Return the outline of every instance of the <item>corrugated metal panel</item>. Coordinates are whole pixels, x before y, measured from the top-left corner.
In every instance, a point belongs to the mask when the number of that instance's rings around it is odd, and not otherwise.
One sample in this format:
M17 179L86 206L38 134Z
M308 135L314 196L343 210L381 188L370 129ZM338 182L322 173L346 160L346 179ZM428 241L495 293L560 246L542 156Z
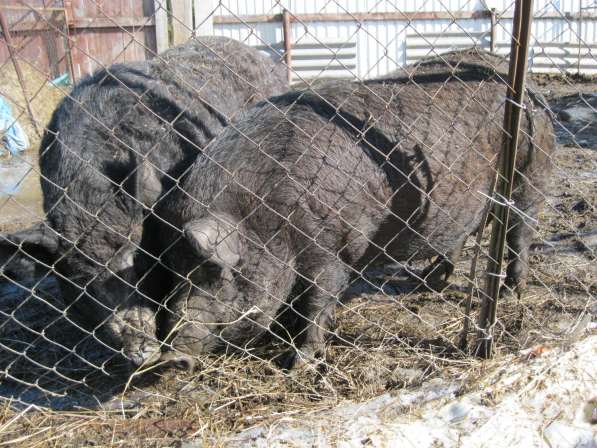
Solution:
M428 20L415 22L406 32L405 53L403 63L411 64L421 58L458 49L473 47L489 48L490 40L490 19L478 19L476 20L460 20L455 23L448 20Z
M559 43L557 44L547 43L535 46L530 50L529 61L529 67L533 72L576 73L579 71L586 74L597 74L597 45L579 47L576 43Z
M319 22L293 23L292 28L293 43L315 42L322 46L329 42L342 42L355 44L356 62L348 65L341 75L365 78L380 76L420 57L474 45L489 46L490 32L490 18L485 18L451 20L437 19L405 21L395 17L391 20L365 21L352 20ZM582 13L597 13L597 5L590 0L536 0L532 39L532 52L543 55L532 60L531 70L550 71L549 60L553 63L551 70L571 70L579 67L587 73L591 73L597 51L589 49L580 64L572 62L573 52L565 56L546 48L553 44L566 44L571 49L578 46L579 36L584 46L597 44L597 19L584 17L581 26L578 21L566 15L579 13L581 7L595 7ZM400 2L372 0L339 0L327 2L316 0L284 0L277 2L273 0L223 0L221 10L228 8L236 15L279 14L284 6L294 14L342 14L372 12L420 12L473 11L480 8L481 3L468 0L429 0L425 2L406 0ZM243 40L252 45L282 45L282 29L280 21L254 24L216 24L215 33ZM511 19L499 20L496 30L496 43L499 53L508 52L511 35ZM484 1L488 7L495 7L499 14L505 12L512 14L513 4L511 0Z
M581 73L588 74L597 74L597 46L593 45L588 47L584 46L579 50L579 45L562 43L555 44L549 43L539 43L529 49L529 70L533 72L542 73L577 73L580 68ZM505 56L509 53L509 46L506 44L502 44L497 48L497 52Z
M252 46L267 45L274 45L282 41L283 38L281 25L277 23L261 23L252 25L238 24L230 24L214 26L214 34L231 38L245 43Z
M280 7L277 1L273 0L220 0L218 3L219 6L216 13L220 15L234 15L238 16L243 15L252 15L275 14L280 12Z
M423 58L451 51L473 47L489 49L489 42L486 33L465 34L463 33L447 33L443 34L412 35L407 36L406 55L406 63L411 64ZM428 45L431 41L434 45Z
M389 21L387 22L368 22L358 34L359 47L358 72L360 78L365 78L376 77L396 69L404 63L405 42L405 38L408 27L407 21Z
M416 11L428 12L439 11L461 11L470 12L485 9L485 3L487 8L494 8L499 12L512 11L514 2L510 0L487 0L483 2L467 0L429 0L425 1L417 0L386 1L374 0L337 0L333 1L305 0L220 0L221 11L217 14L250 15L277 14L284 8L296 14L305 14L326 13L330 14L349 13L411 12ZM542 14L558 12L564 13L577 13L582 8L595 7L595 0L535 0L534 8L535 14Z
M293 48L292 57L292 67L295 80L304 79L309 79L325 77L344 78L353 78L356 67L356 43L343 41L335 42L327 40L323 43L315 42L306 42L299 44Z
M357 59L358 48L357 39L358 31L355 22L313 22L307 27L295 22L292 27L293 43L292 55L293 59L292 64L296 78L309 79L316 77L352 78L358 76ZM326 60L315 59L313 51L329 55ZM334 57L335 52L341 49L344 56L341 60ZM298 59L294 58L296 53Z

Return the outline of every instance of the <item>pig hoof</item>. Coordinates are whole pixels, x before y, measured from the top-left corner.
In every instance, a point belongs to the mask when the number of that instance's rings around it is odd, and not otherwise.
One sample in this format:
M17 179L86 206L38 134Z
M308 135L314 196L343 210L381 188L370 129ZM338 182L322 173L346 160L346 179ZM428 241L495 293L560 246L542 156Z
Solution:
M282 370L288 371L292 369L296 361L297 355L296 350L290 350L276 357L274 361L277 366Z
M141 353L133 353L126 355L127 357L133 365L134 367L138 367L141 366L144 362L144 355Z
M156 363L160 360L160 352L159 348L148 348L143 349L136 352L126 354L127 357L136 368L143 366L143 367L150 366Z
M301 381L306 380L315 384L322 385L329 390L335 392L333 385L329 381L327 377L327 365L323 357L314 357L306 355L302 353L297 353L294 357L294 363L291 370L286 373L291 378L301 378Z
M160 352L150 351L152 352L146 351L148 352L143 352L131 353L127 355L132 364L136 367L147 367L152 365L159 361L160 357Z
M511 286L507 284L501 286L499 294L499 297L506 300L515 297L519 300L522 298L522 292L523 288L519 286Z
M318 373L325 368L325 364L324 360L315 358L309 358L297 356L293 367L293 371L313 371Z
M187 354L170 352L167 352L161 355L160 361L166 363L164 364L169 365L181 370L191 372L195 370L196 364L194 358Z
M419 276L423 281L424 286L431 291L436 292L442 292L449 284L449 279L452 275L454 271L454 264L447 258L443 257L439 257L421 272Z
M313 350L308 349L301 349L299 353L295 350L292 350L286 353L278 362L278 364L282 370L299 372L308 370L317 371L321 370L325 365L325 360L322 355L318 356L322 352Z
M499 293L499 298L502 299L508 299L512 298L513 294L513 292L512 288L506 285L502 285L500 288Z

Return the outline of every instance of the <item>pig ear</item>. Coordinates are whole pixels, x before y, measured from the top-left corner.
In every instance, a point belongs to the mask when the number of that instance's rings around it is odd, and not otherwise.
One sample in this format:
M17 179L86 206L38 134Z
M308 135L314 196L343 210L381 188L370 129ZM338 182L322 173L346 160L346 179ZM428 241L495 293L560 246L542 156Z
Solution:
M163 190L161 181L160 181L157 170L149 161L144 161L140 167L140 171L137 176L139 185L137 190L139 193L139 200L149 207L153 206L157 201L161 195Z
M130 244L126 244L121 246L109 263L109 268L115 272L123 271L134 266L134 256L137 249L134 245Z
M58 244L59 243L57 234L50 230L47 223L40 223L29 228L13 233L0 235L0 270L12 278L21 279L30 279L38 274L37 272L41 267L40 263L51 265L57 260Z
M185 236L196 252L201 256L205 257L223 267L234 267L238 265L242 257L243 248L237 227L229 216L215 215L191 221L183 226Z
M125 185L125 189L140 202L147 207L152 207L158 200L162 194L163 188L159 175L159 170L149 161L140 156L135 157L137 165L134 174Z

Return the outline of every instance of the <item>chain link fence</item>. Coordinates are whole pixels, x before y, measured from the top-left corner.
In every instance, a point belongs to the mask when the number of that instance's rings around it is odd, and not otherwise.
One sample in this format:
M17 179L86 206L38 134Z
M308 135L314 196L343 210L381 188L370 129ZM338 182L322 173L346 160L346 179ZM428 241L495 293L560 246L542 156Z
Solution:
M336 0L327 2L143 2L139 11L121 1L55 2L51 5L26 2L0 9L6 53L0 69L9 81L0 90L35 146L29 150L0 160L0 393L3 409L0 437L4 444L160 445L188 439L200 444L256 443L247 428L271 428L308 415L332 415L346 403L387 403L379 397L402 396L388 414L408 414L419 403L484 389L483 404L500 403L499 375L539 361L529 375L535 381L572 353L595 359L597 93L596 89L597 7L589 2L535 2L524 98L517 104L507 90L514 2L357 2ZM571 439L546 428L559 418L573 421L574 409L543 417L542 442L557 447L560 439L590 444L596 416L588 379L577 390L583 414ZM498 194L500 152L510 136L504 114L508 102L521 110L511 199ZM475 348L483 336L479 316L491 275L497 276L501 288L493 334L494 358L483 361ZM505 263L499 273L489 274L491 228L498 205L509 207ZM291 430L275 441L329 445L348 440L345 433L316 438ZM36 41L39 32L52 34L52 56ZM579 378L591 378L591 362L584 363ZM368 434L359 443L378 445ZM32 48L49 58L41 63Z

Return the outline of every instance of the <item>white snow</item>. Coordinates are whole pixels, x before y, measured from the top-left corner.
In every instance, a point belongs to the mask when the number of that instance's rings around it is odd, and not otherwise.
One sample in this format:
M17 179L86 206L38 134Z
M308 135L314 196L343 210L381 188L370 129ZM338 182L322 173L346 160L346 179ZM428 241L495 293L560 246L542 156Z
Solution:
M395 394L387 393L366 403L351 403L323 412L283 419L267 426L258 426L239 433L226 441L231 446L272 447L310 447L315 446L360 447L364 446L401 447L480 447L503 448L524 447L577 448L597 448L597 426L589 421L597 399L588 401L597 397L597 336L593 335L566 347L537 351L537 356L530 360L528 355L510 356L497 361L490 361L492 367L469 388L469 392L456 396L464 384L436 379L428 382L416 390L405 390Z

